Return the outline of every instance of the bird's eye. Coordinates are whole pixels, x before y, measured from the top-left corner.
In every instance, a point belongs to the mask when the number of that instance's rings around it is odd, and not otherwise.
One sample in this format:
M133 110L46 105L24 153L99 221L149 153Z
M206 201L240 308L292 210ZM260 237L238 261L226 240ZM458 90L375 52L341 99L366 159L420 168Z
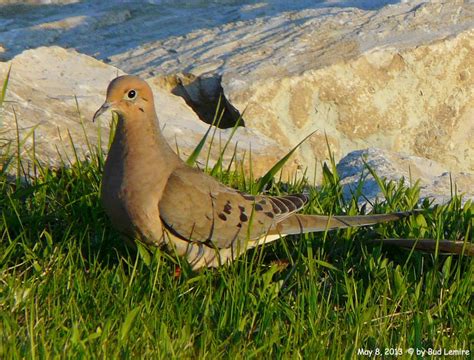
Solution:
M137 94L137 92L136 91L132 89L133 90L129 90L127 94L128 99L132 100L136 98Z

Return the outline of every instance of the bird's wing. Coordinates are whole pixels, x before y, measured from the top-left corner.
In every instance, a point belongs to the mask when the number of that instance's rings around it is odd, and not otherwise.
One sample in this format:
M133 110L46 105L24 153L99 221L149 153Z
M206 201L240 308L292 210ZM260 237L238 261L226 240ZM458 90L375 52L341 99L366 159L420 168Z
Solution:
M277 197L259 195L255 196L242 193L221 184L216 180L196 169L185 167L180 167L173 172L169 178L159 205L160 217L168 231L183 239L195 242L206 242L210 247L227 248L242 244L247 240L257 240L266 234L270 228L303 207L308 199L305 195L292 195Z

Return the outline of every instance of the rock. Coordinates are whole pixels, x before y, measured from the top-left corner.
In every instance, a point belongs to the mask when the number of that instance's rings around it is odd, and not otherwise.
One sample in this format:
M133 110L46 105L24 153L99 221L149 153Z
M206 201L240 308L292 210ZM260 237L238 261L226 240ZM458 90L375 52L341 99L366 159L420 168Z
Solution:
M36 5L55 4L70 4L79 2L81 0L0 0L0 5Z
M337 159L353 150L373 146L397 152L404 152L438 161L451 171L474 171L474 93L474 3L452 2L437 3L414 1L385 7L377 11L366 11L352 8L310 9L283 13L272 17L258 17L155 41L110 57L111 62L121 68L147 76L151 72L188 72L198 79L206 78L221 80L220 84L205 82L200 89L208 93L221 88L231 106L244 115L245 125L277 140L283 148L289 149L305 136L316 129L321 130L296 153L293 163L313 170L315 162L327 159L326 136Z
M463 202L469 200L474 201L474 192L472 186L474 182L474 175L463 172L448 172L443 164L425 158L397 153L375 148L354 151L346 155L337 165L337 170L343 186L344 198L350 199L358 187L362 178L363 184L361 191L363 195L359 199L359 203L365 203L368 199L372 204L376 199L383 200L383 195L376 181L370 173L368 167L372 168L379 177L396 182L403 178L406 185L414 185L416 181L419 181L421 199L428 198L435 204L443 204L450 200L452 192L463 196Z
M11 64L12 68L4 106L0 115L2 137L3 141L14 141L16 128L15 117L18 121L21 136L25 141L23 148L23 157L30 158L33 145L33 136L29 135L34 131L34 143L37 158L45 165L56 167L62 165L62 158L66 163L70 160L74 161L74 152L70 141L70 137L80 157L89 154L88 141L94 146L99 143L99 126L90 122L95 111L105 101L105 89L112 78L124 73L118 69L72 50L66 50L59 47L43 47L33 50L28 50L6 63L0 63L0 79L4 79ZM208 128L185 103L182 98L169 93L157 79L150 79L150 84L154 90L156 107L163 131L172 146L178 147L182 157L187 157L202 138ZM249 129L239 128L230 143L225 159L227 161L231 158L235 145L239 144L237 155L238 159L251 149L253 157L258 160L253 165L254 174L261 175L282 155L282 151L275 142ZM216 144L213 148L211 163L217 159L219 142L223 145L230 136L231 130L216 129ZM104 149L109 135L108 120L102 127L101 137ZM207 151L206 147L200 161L205 162Z
M207 48L212 47L212 39L206 38L209 34L208 29L216 30L222 27L226 31L236 26L246 26L253 20L266 17L265 21L280 14L314 8L343 7L357 7L363 9L377 9L395 0L347 0L339 1L335 4L333 0L301 0L292 2L285 0L260 1L253 5L235 1L177 1L163 0L141 1L90 1L68 0L0 0L0 42L6 50L3 58L7 61L28 48L52 45L58 45L76 50L104 60L110 57L135 48L138 56L151 43L160 40L166 41L175 37L184 37L184 41L204 39L209 41L203 45ZM176 65L176 59L184 49L164 46L159 57L153 60L156 65L170 60ZM70 19L78 18L78 14L85 20L70 27L62 26L63 31L55 31L50 25L71 23ZM199 63L202 67L213 62L204 57ZM193 64L182 63L177 66L182 70L187 66L191 68ZM152 59L146 55L148 65ZM252 37L247 33L247 38Z
M283 154L315 129L319 130L300 149L290 161L288 171L308 167L310 177L316 164L328 158L326 141L338 160L352 150L372 146L423 157L439 162L447 171L472 173L474 169L474 146L471 140L474 134L474 3L466 1L434 2L421 1L329 1L325 2L276 0L249 4L222 4L217 6L211 2L200 2L184 8L177 2L83 2L53 7L2 7L7 16L0 16L0 57L10 58L26 48L50 43L72 48L96 57L127 72L141 75L166 86L169 92L182 96L201 119L209 122L216 99L224 93L229 116L225 126L231 126L238 115L243 113L246 129L257 135L277 142Z
M283 145L288 147L297 142L301 135L316 129L321 129L320 139L312 141L302 147L298 155L304 165L310 164L314 157L321 159L327 158L323 132L327 134L337 159L352 150L373 146L420 156L441 162L448 170L474 171L474 101L474 34L472 30L458 32L458 26L454 27L448 37L428 40L409 31L410 27L442 28L457 25L440 21L437 25L427 21L416 22L418 12L441 13L441 19L467 9L454 5L446 10L440 5L426 4L415 10L393 14L389 22L387 11L381 11L360 28L358 24L330 27L327 21L320 26L313 24L312 30L302 31L306 36L293 39L285 52L295 54L294 59L288 56L271 56L272 61L257 62L257 67L245 73L242 65L223 70L222 86L229 102L240 111L246 108L245 118L246 126L260 130L264 134L271 133ZM360 32L373 34L377 23L380 28L380 38L369 39L373 42L369 48ZM392 37L389 45L386 37ZM406 44L405 38L412 40ZM249 69L255 65L248 64Z

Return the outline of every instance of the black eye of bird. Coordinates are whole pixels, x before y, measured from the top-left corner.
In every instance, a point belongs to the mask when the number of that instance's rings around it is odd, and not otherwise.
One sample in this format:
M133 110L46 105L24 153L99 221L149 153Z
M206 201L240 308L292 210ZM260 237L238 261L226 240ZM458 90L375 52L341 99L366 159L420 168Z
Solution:
M133 89L129 91L127 95L129 99L133 99L135 98L137 94L135 90L133 90Z

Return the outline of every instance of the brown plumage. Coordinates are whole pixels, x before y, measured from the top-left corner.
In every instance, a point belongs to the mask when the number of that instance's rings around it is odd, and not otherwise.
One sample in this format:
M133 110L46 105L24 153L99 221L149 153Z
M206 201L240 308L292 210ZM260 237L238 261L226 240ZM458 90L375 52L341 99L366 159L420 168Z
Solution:
M118 114L118 122L115 136L105 164L102 185L101 197L104 208L114 226L129 237L157 246L165 244L179 255L187 258L194 269L206 266L215 267L234 259L248 249L267 242L273 241L285 235L328 230L373 224L400 219L410 213L358 216L335 216L303 215L295 214L307 203L307 197L301 194L276 197L261 195L254 196L241 193L220 183L215 179L200 171L186 165L172 150L160 131L155 110L152 91L146 82L135 76L122 76L113 80L108 87L106 101L94 116L94 120L106 110L110 110Z

